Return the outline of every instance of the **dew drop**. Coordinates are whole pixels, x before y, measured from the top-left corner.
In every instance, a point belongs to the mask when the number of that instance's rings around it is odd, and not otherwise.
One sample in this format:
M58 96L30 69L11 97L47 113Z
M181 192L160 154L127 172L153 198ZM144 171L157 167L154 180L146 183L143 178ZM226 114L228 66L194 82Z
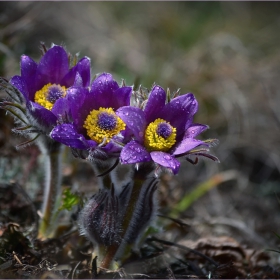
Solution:
M168 155L166 155L165 154L164 159L169 160L172 158Z

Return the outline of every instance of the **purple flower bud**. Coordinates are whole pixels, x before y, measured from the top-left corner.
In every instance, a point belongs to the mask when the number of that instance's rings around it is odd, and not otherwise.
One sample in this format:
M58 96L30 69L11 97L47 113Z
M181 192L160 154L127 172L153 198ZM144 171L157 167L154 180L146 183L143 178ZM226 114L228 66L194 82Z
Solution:
M122 212L120 207L119 198L115 194L113 185L110 190L105 189L101 190L90 199L85 206L81 212L79 216L79 222L80 230L81 234L86 236L93 244L108 246L115 244L119 244L121 241L121 224Z
M86 236L93 244L107 246L118 245L120 248L127 243L132 244L138 239L153 219L157 211L157 201L155 195L157 188L157 179L149 179L142 185L139 197L136 197L135 205L131 210L130 214L127 208L131 199L135 199L132 195L132 182L124 186L119 194L116 194L114 186L112 186L110 190L106 189L101 190L90 199L86 204L79 216L79 225L81 234Z

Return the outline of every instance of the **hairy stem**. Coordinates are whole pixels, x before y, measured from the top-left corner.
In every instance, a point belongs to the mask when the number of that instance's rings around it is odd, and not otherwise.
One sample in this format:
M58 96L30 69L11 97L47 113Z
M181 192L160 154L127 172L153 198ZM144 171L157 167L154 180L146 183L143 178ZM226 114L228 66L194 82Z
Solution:
M134 182L134 183L130 199L126 209L125 215L123 219L122 228L121 238L123 239L126 233L130 223L134 214L134 212L141 190L142 182L138 180ZM107 248L107 252L101 263L101 267L105 269L109 269L116 254L122 243L120 244L115 244Z
M96 176L98 180L98 185L100 189L110 189L112 185L112 181L110 169L114 164L112 160L108 160L106 161L94 162L92 163L92 167Z
M104 269L109 269L112 265L112 263L120 247L124 246L124 238L127 233L131 223L135 214L135 210L141 193L142 187L149 173L153 171L153 167L149 164L143 164L139 170L135 170L133 178L133 184L129 201L128 202L125 213L122 220L122 227L121 236L122 242L119 244L115 244L111 246L106 248L106 253L101 263L101 267Z
M50 146L47 150L43 152L45 164L45 177L46 175L45 181L43 202L42 209L42 216L41 221L39 227L39 238L45 238L52 237L54 228L53 228L55 216L56 216L58 200L61 198L61 157L62 149L60 144L56 143Z

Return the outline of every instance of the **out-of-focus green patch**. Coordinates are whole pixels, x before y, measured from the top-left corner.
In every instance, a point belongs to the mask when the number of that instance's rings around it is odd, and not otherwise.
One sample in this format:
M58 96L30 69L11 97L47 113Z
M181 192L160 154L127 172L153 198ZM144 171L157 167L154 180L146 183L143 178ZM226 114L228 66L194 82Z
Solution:
M193 191L184 196L173 209L171 212L171 217L176 217L181 213L187 210L192 204L209 191L215 187L222 183L236 178L237 176L237 172L233 170L229 170L229 171L222 172L215 175L206 181L202 183L195 187Z
M80 196L71 192L72 191L68 188L63 191L63 193L62 204L58 210L60 211L64 210L68 210L69 211L76 205L80 204L82 200Z

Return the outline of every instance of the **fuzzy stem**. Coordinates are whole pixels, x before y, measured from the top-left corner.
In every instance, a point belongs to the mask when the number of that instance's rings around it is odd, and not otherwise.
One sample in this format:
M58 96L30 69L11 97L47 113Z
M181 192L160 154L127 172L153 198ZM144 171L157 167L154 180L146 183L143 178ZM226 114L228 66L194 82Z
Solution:
M111 246L106 250L108 252L105 255L105 256L102 261L100 266L101 266L102 269L108 269L110 268L115 255L118 250L120 245L119 244L115 244Z
M143 182L138 180L134 182L134 183L131 195L131 197L127 206L122 225L122 231L121 238L123 239L126 233L133 216L136 205L141 191L141 187L143 183ZM120 244L115 244L107 248L107 252L101 263L101 267L105 269L109 269L114 258L119 248L122 243Z
M110 189L112 185L112 181L111 178L110 173L103 176L99 177L97 177L98 183L99 188L102 189ZM95 171L100 169L96 167L95 169L94 167L94 170L97 176L98 175L102 172L97 172Z
M42 216L41 221L39 227L39 238L45 238L52 237L54 220L57 210L57 205L58 201L61 197L61 157L62 149L60 144L56 143L50 146L43 154L45 163L45 177L46 175L45 182L44 193L42 209Z
M135 213L135 209L144 183L147 178L148 174L153 170L153 168L151 164L143 164L139 170L135 170L133 184L134 182L131 192L130 200L128 202L125 213L123 219L122 226L122 230L121 237L123 241L126 234ZM119 249L123 244L123 242L119 243L121 244L115 244L109 247L107 247L107 252L101 263L101 267L104 269L109 269L116 254Z
M108 170L110 169L113 164L112 160L108 160L106 161L94 162L92 163L92 167L96 176L98 181L98 185L100 189L110 189L112 185L112 183L111 172L109 172L104 175L100 176L100 174L102 174Z

